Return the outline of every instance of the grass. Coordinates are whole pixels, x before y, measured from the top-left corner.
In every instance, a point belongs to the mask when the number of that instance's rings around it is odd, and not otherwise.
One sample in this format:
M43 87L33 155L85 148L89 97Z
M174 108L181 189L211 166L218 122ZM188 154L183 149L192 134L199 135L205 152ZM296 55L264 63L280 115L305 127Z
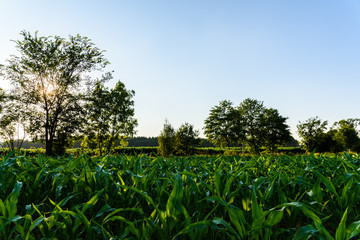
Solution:
M10 154L0 159L0 239L310 239L355 239L360 232L360 178L359 173L360 155L337 155L261 156L245 157L234 156L151 157L144 155L133 156L121 155L98 157L84 156L63 158L50 158L42 155L34 156L14 156Z

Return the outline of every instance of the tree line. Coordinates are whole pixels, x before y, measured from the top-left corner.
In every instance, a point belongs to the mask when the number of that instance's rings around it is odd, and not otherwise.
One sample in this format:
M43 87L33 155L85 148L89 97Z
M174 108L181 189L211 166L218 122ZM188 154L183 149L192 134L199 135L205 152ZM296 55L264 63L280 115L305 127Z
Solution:
M217 146L225 147L228 146L238 146L242 145L247 151L259 153L260 147L264 147L269 151L274 152L278 147L283 145L293 139L289 131L289 127L286 123L287 118L280 115L276 109L270 108L266 108L261 101L247 98L239 106L234 107L231 101L225 100L220 102L218 106L213 107L210 111L209 117L205 121L205 135ZM320 152L360 151L360 142L359 133L357 129L360 123L360 119L351 118L341 120L335 123L327 130L328 121L323 121L318 117L313 117L297 124L297 130L298 134L301 139L301 145L309 152L313 151Z
M336 122L327 130L328 121L323 121L318 117L314 117L302 122L300 122L297 126L298 133L302 140L302 144L306 149L307 151L328 152L352 151L356 152L360 152L360 140L357 128L360 122L360 119L352 119L354 118L344 119Z
M109 64L102 51L93 44L90 39L79 35L71 36L67 39L58 36L40 37L25 31L21 32L22 39L14 41L19 52L18 56L11 56L4 65L0 65L0 73L13 87L8 91L0 90L0 138L5 139L10 148L20 147L29 138L33 141L39 141L44 144L48 155L63 154L66 148L73 145L74 141L81 142L82 147L96 150L100 154L110 151L117 144L127 146L129 137L133 137L136 132L137 121L134 117L134 91L126 89L125 84L118 80L114 88L109 88L104 85L113 78L112 72L103 73L104 68ZM227 99L210 109L209 117L204 122L204 133L210 143L220 147L240 147L249 152L258 153L264 149L271 152L287 143L296 141L290 134L289 127L286 123L287 117L282 116L277 109L266 107L262 101L247 98L237 106ZM360 151L360 141L357 129L360 119L348 119L337 122L327 131L327 122L315 117L299 123L297 129L303 146L309 151L331 151L335 152L347 150ZM199 138L199 130L189 123L185 123L175 130L169 122L165 122L163 129L157 139L160 155L181 154L190 154L202 142ZM96 78L92 77L94 72L102 73L102 77Z

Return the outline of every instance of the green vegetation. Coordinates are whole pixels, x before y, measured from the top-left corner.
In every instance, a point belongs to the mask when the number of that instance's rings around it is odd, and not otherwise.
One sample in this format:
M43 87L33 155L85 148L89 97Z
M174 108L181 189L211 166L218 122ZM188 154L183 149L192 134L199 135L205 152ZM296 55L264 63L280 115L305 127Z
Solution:
M87 112L87 124L83 127L84 137L83 145L93 150L98 150L101 156L104 152L108 152L114 147L116 142L119 141L122 146L127 144L125 140L126 136L132 136L135 132L135 128L137 125L137 120L133 118L134 114L134 102L132 98L136 92L126 90L125 85L119 81L114 88L110 90L104 86L104 82L112 79L112 75L109 73L100 80L96 81L93 89L90 89L86 97L87 102L84 107Z
M359 211L360 177L358 170L360 163L360 155L312 155L292 157L288 156L218 157L174 157L170 158L120 155L92 158L86 155L75 158L51 158L40 155L31 157L9 155L0 159L0 239L182 239L310 239L355 239L360 231Z
M359 152L360 148L360 139L358 133L356 129L360 122L360 119L352 119L340 120L339 122L335 122L333 126L326 132L327 121L322 121L317 117L315 117L299 123L297 126L299 135L301 137L303 146L305 147L307 151L326 152L331 152L352 151Z
M199 139L199 131L194 129L194 126L188 123L182 124L176 131L168 121L165 122L163 129L158 137L158 141L159 145L158 150L159 155L166 156L170 156L171 154L182 155L190 155L195 153L195 148L199 146L201 142L201 139Z
M247 98L237 107L233 107L231 101L221 101L219 105L212 108L209 116L205 121L204 132L208 139L213 142L214 145L224 147L243 145L247 150L255 153L259 153L261 147L264 147L271 151L276 150L278 146L284 145L288 141L291 139L288 125L285 123L287 118L281 116L276 109L270 108L266 108L261 101Z
M0 119L1 137L6 139L10 148L15 148L14 139L19 134L17 126L21 126L24 131L24 139L26 134L34 140L42 141L45 145L47 155L63 155L67 147L71 146L73 141L82 137L81 133L86 131L87 135L84 141L91 148L95 145L100 148L101 153L103 148L109 149L117 139L125 138L126 134L133 135L137 120L133 119L134 114L132 98L135 92L126 90L124 84L119 81L113 90L109 90L103 86L103 82L111 78L111 73L106 73L101 80L93 80L89 75L97 71L102 71L109 63L104 57L103 52L94 46L90 39L79 35L71 36L67 39L56 36L42 37L23 31L21 34L24 39L15 41L20 56L11 56L6 65L1 65L0 69L5 79L11 83L12 89L5 94L6 101L0 102L0 107L3 111ZM101 120L105 118L109 121L105 123ZM105 146L99 146L104 142ZM1 90L1 100L3 95Z
M112 90L103 84L112 78L112 73L106 73L99 79L94 80L88 76L91 71L103 69L108 63L103 54L89 39L79 36L70 36L68 40L58 37L39 37L23 31L23 40L15 42L21 56L11 56L6 65L0 65L1 74L12 83L13 89L7 92L0 90L0 137L6 142L0 150L0 239L193 239L323 239L349 239L357 237L360 232L359 206L360 192L360 155L315 155L313 148L319 152L360 151L360 140L357 129L360 119L339 120L326 132L327 123L313 117L297 126L304 148L314 153L307 155L300 155L304 150L298 147L279 148L283 146L298 146L296 140L290 136L286 120L276 109L264 107L263 102L253 99L246 99L235 108L230 101L224 101L210 110L210 115L205 121L205 134L209 141L220 148L200 148L199 132L192 124L184 123L176 130L166 121L159 137L131 139L133 146L146 143L146 147L124 147L136 131L137 121L134 117L134 91L126 89L124 84L119 81ZM15 153L14 149L20 150L23 145L30 148L22 152ZM43 148L30 149L41 141ZM204 141L203 146L212 146Z

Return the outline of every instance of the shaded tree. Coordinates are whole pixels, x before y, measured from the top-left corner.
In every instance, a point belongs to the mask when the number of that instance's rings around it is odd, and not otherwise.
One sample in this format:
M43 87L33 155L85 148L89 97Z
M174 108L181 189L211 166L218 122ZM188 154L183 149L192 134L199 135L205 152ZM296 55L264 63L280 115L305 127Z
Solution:
M249 151L253 152L258 153L260 148L264 143L264 131L263 127L265 127L265 116L264 116L266 108L264 107L263 102L253 99L248 98L239 104L238 110L242 120L240 123L245 133L245 137L241 140L245 144Z
M126 146L126 138L133 135L135 132L135 128L137 125L137 121L134 117L134 104L133 97L135 93L133 90L127 90L122 82L118 81L114 88L110 89L104 86L104 83L112 78L111 73L107 73L103 78L97 81L92 89L90 89L86 100L85 108L87 118L85 127L84 128L84 137L83 144L91 149L99 149L100 156L105 151L109 152L119 140L121 145Z
M195 147L199 146L199 145L201 141L198 137L200 133L199 132L199 131L194 129L194 126L188 123L183 123L177 130L175 136L175 149L177 154L184 155L192 154Z
M285 123L287 118L281 116L277 110L264 107L263 102L253 99L247 98L236 108L232 107L232 103L229 101L222 101L219 106L212 108L210 112L210 116L205 120L205 134L212 142L218 146L226 146L242 144L244 149L245 145L249 151L256 153L260 152L260 148L264 146L273 151L279 146L286 143L290 138L289 126Z
M83 84L91 79L85 74L103 68L108 62L103 56L103 52L96 48L88 38L79 36L69 36L68 40L57 36L51 37L39 37L36 32L34 36L25 31L21 33L23 39L15 41L16 47L20 51L20 56L13 56L7 61L7 65L2 67L6 79L10 81L13 87L11 94L15 100L23 110L30 127L28 129L29 133L34 140L39 139L43 140L46 146L46 154L51 155L54 153L54 143L59 142L58 146L64 144L65 141L78 132L79 127L83 121L82 97L81 94Z
M174 129L170 123L166 120L164 124L163 129L158 137L158 141L159 145L158 149L158 153L163 156L170 156L168 155L174 154L175 150L176 134L176 133Z
M225 100L220 102L218 106L213 107L210 111L209 117L205 121L204 133L207 137L215 146L228 147L232 145L237 145L240 140L244 138L244 134L242 129L240 129L242 125L240 123L241 121L240 116L236 110L232 105L232 101Z
M272 152L276 151L278 147L283 145L289 141L293 139L290 134L289 127L286 123L287 118L280 115L277 109L270 108L269 109L265 109L264 113L262 117L262 127L261 131L264 132L260 135L263 140L263 145Z
M358 151L360 150L360 139L358 135L358 133L356 129L360 122L360 119L351 119L341 120L339 122L335 122L332 128L333 131L335 131L333 137L343 148L343 150L347 150Z
M0 117L0 137L4 140L7 147L13 150L16 148L20 149L26 137L26 131L27 127L24 115L21 108L17 107L16 103L12 102L10 98L6 97L6 102L2 106L3 111Z
M302 144L304 145L307 151L312 151L317 148L319 148L321 142L323 141L326 128L327 124L327 121L323 121L317 117L313 117L315 118L310 118L303 122L299 122L297 126L297 130L299 135L301 139Z

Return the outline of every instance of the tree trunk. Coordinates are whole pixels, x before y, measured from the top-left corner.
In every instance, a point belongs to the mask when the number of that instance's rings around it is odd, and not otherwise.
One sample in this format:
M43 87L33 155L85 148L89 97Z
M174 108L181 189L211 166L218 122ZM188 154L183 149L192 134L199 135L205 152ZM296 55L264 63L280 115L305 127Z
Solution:
M51 156L53 155L53 141L49 139L47 139L45 144L46 146L46 155Z

